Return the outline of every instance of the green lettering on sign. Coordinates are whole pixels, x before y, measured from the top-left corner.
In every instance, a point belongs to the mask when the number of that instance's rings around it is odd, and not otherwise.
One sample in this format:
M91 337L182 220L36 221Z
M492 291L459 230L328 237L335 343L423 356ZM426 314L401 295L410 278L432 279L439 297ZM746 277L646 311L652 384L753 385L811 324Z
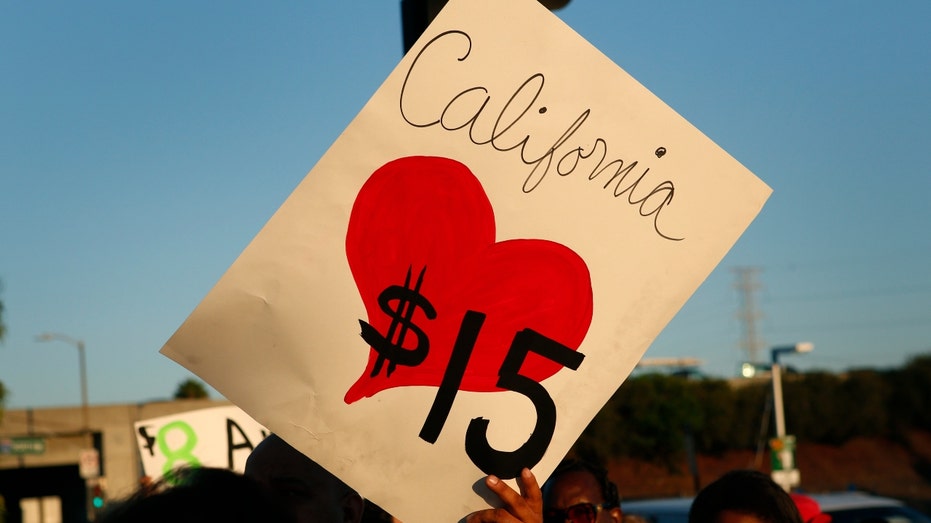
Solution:
M24 455L27 454L44 454L46 445L44 438L30 437L14 437L8 438L0 439L0 454Z

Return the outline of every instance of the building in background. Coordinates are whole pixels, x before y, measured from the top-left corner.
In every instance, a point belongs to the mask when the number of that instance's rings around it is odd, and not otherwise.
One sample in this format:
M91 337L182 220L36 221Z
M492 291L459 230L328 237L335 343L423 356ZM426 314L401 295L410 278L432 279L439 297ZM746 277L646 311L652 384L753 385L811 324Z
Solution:
M229 401L203 400L160 401L138 404L90 406L87 413L91 439L82 429L84 414L81 407L5 410L0 426L0 505L6 509L6 523L22 522L85 522L109 500L125 497L137 489L143 476L139 453L138 437L134 430L134 422L204 408L229 405Z

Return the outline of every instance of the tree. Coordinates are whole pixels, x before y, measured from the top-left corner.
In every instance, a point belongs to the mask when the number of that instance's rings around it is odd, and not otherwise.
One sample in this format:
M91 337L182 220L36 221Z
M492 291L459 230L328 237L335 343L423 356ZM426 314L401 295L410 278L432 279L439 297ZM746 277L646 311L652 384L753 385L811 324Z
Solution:
M174 399L201 399L208 398L209 395L204 384L196 379L190 378L181 382L178 386L174 395Z
M898 430L903 431L908 428L918 428L931 431L931 353L915 356L902 368L894 371L889 377L891 381L890 401L889 408Z
M685 434L701 428L703 421L701 407L688 379L681 377L646 374L627 380L585 430L575 449L578 455L588 458L596 456L602 459L618 456L634 456L677 468L685 448Z

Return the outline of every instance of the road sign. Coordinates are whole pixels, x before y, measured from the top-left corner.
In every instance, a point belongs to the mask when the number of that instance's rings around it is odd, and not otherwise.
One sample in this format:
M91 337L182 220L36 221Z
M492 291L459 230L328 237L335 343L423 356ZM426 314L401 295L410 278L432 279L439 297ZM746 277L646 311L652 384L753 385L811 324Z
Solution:
M770 439L772 479L787 491L792 487L800 485L800 473L796 466L795 459L795 450L796 444L795 437L791 435Z
M44 438L34 437L14 437L0 439L0 454L24 455L27 454L43 454L45 451L45 442Z
M95 449L90 448L86 449L81 449L79 457L79 473L81 478L86 479L97 478L100 474L99 452Z
M770 439L771 461L772 470L788 470L795 469L795 437L790 435Z

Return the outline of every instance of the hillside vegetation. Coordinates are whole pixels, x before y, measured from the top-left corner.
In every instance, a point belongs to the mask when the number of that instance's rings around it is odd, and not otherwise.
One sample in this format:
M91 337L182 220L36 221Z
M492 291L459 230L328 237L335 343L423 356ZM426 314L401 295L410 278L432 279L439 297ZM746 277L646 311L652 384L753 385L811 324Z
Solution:
M608 464L613 477L627 497L645 497L689 495L727 470L744 467L769 471L768 439L773 435L771 381L731 381L648 374L628 378L587 428L573 449L574 454ZM857 370L842 374L811 372L784 375L783 386L787 431L798 440L797 462L802 474L802 488L809 491L841 490L853 487L914 501L920 506L931 499L931 354L913 359L902 368L887 370Z

